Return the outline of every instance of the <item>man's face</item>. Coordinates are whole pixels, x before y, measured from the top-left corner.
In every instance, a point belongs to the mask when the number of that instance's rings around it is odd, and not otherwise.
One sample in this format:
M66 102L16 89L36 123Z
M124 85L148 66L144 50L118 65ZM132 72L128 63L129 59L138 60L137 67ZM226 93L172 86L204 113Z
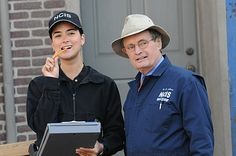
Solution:
M83 34L81 35L78 29L73 25L67 22L61 22L55 26L52 32L52 46L55 52L60 51L63 49L67 49L65 50L67 51L60 56L62 59L69 59L78 55L81 50L82 45L85 43L85 38Z
M158 38L154 41L151 36L151 35L148 31L144 31L144 32L139 33L125 38L123 39L124 51L128 56L130 61L134 68L135 68L139 71L144 74L146 74L154 67L161 57L162 56L161 51L162 43L160 38Z

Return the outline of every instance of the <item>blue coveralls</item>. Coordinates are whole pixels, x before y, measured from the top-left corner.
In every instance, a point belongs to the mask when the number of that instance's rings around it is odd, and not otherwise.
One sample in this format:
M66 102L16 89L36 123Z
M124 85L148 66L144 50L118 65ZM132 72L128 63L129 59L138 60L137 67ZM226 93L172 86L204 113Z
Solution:
M136 80L129 82L130 89L126 100L124 106L126 141L127 155L130 156L212 156L214 144L213 129L210 108L205 84L202 77L194 73L172 65L167 57L164 54L164 59L152 75L145 77L143 84L140 90L138 91L139 84L141 73L137 73Z

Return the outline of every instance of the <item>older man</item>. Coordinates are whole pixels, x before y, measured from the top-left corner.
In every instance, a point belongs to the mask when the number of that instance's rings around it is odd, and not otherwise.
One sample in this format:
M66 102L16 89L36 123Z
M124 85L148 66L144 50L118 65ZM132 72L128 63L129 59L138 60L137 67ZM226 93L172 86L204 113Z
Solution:
M214 145L213 129L211 115L205 83L203 78L195 73L186 70L172 65L167 56L162 54L162 50L169 44L170 38L166 30L159 26L154 24L152 20L145 15L137 14L126 16L123 29L120 38L116 39L112 44L112 48L118 55L129 59L133 67L139 71L135 79L128 84L130 88L124 106L126 141L127 156L212 156Z

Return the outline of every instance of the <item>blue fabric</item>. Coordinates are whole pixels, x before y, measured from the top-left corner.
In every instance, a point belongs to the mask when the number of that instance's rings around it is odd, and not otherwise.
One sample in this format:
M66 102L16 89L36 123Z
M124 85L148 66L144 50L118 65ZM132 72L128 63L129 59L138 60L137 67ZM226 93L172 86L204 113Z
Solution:
M172 65L165 54L164 56L164 60L151 75L145 77L142 87L138 92L138 87L141 73L137 73L136 80L129 82L130 89L124 105L125 129L126 133L127 155L130 156L176 156L212 156L214 143L213 134L213 130L211 118L211 114L209 106L207 93L204 81L202 77L196 74L181 68Z

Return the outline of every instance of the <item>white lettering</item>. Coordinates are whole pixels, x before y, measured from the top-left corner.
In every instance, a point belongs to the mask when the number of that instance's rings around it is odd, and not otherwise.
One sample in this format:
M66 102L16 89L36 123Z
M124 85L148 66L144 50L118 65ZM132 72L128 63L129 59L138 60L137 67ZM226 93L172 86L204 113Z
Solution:
M171 94L171 92L166 92L168 91L164 92L161 92L158 97L164 97L169 98Z
M156 100L159 101L161 101L161 106L162 104L162 102L168 102L170 100L172 92L175 91L171 88L164 88L163 87L162 92L159 93L159 95Z
M167 98L157 98L157 101L161 101L168 102L170 100Z
M71 18L71 15L66 13L62 13L58 14L58 15L54 17L54 21L59 19L60 18L64 17L69 18Z

